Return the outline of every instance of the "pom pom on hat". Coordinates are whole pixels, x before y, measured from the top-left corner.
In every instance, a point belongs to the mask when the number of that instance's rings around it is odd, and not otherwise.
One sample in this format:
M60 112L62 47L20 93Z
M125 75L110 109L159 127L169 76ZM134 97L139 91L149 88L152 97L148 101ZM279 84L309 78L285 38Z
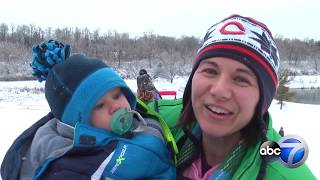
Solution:
M66 45L57 40L56 40L50 39L52 40L44 41L38 45L34 45L32 48L32 61L31 65L33 73L31 74L34 76L38 79L39 83L46 79L49 72L52 67L56 64L64 63L65 59L69 57L70 55L70 46L66 44Z

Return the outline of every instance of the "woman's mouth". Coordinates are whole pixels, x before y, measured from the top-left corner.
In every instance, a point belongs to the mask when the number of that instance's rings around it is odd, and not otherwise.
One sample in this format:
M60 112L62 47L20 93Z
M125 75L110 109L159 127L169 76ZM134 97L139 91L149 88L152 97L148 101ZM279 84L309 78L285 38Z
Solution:
M233 114L232 112L227 110L223 108L212 105L205 105L206 108L209 112L210 110L209 116L214 119L220 120L224 120L229 117Z

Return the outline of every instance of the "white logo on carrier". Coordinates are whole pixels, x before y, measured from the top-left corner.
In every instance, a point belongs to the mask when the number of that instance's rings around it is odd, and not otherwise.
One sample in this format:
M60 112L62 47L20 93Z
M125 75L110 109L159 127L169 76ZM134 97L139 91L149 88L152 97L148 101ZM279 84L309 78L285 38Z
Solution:
M114 174L114 173L117 169L117 167L121 165L124 160L125 162L125 160L124 156L127 148L127 145L124 145L119 156L118 156L116 160L116 164L114 166L111 170L111 173Z

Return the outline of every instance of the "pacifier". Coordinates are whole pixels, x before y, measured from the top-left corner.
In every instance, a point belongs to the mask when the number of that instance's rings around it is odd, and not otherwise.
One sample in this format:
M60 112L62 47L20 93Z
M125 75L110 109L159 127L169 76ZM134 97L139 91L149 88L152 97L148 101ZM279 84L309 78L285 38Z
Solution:
M111 123L111 131L116 134L120 135L124 135L129 133L139 131L139 126L138 128L137 123L134 123L135 119L137 121L134 117L134 114L136 114L139 120L145 125L146 125L146 123L139 113L133 110L129 110L125 108L121 108L115 112L112 116Z

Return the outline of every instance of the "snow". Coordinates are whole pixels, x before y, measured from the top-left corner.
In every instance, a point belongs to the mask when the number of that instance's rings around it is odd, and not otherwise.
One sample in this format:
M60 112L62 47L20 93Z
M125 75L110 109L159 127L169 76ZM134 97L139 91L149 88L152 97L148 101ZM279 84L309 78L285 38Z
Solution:
M320 77L319 75L311 76L305 76L301 75L303 76L296 76L293 80L293 81L289 83L289 87L292 88L320 88Z
M0 162L2 162L4 155L16 137L23 132L26 128L30 126L36 121L48 113L49 109L43 93L44 83L40 83L36 81L17 81L15 82L0 82L0 116L3 123L0 127ZM273 120L273 124L276 130L279 130L281 126L284 127L285 135L291 134L300 136L306 141L309 147L309 155L306 162L309 167L316 176L316 177L320 177L319 165L320 159L320 154L317 154L320 150L316 134L319 130L320 124L319 119L320 105L312 105L286 102L282 110L280 110L279 105L273 100L270 110ZM179 77L174 80L172 84L168 81L164 79L156 79L154 83L158 90L173 90L177 91L177 97L182 97L183 91L188 78L183 77ZM290 84L290 87L294 88L309 87L320 87L320 76L300 76L295 78L295 81ZM136 80L125 80L134 92L137 89Z

